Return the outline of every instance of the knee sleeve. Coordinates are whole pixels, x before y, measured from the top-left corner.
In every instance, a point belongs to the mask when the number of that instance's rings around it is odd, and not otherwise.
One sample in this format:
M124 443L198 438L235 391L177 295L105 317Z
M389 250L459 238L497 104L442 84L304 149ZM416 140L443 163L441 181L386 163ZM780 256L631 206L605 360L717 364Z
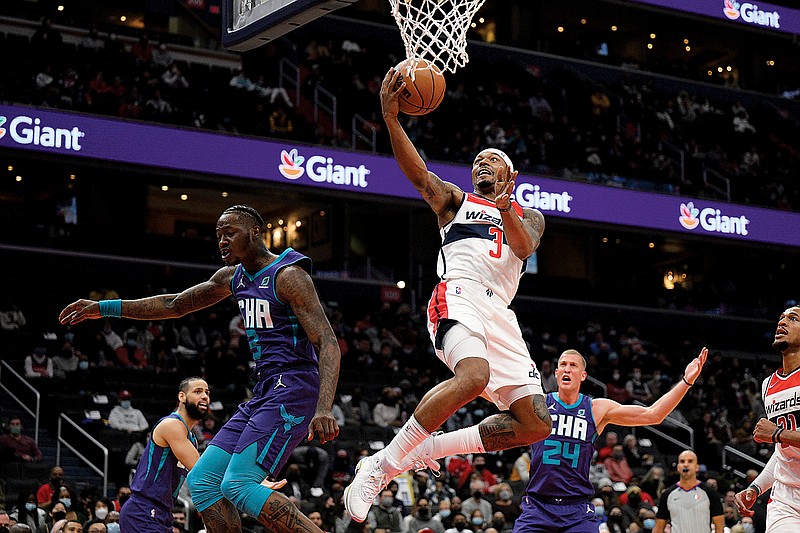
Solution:
M474 357L487 358L487 352L486 344L482 336L472 331L462 324L458 323L451 326L443 338L442 347L443 352L446 361L453 361L453 369L456 362L468 357Z
M231 454L214 445L210 445L200 457L187 476L187 485L190 491L193 502L200 513L224 497L220 487L231 458Z
M260 484L269 474L256 462L257 443L253 443L240 453L233 454L221 484L222 495L229 500L240 510L254 517L258 517L265 503L273 491Z

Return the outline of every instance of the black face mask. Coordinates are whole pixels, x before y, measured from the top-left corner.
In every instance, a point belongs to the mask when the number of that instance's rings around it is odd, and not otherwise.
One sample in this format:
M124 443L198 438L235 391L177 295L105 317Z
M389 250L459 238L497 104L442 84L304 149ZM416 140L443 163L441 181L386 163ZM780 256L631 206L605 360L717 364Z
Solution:
M458 522L460 523L455 523L453 524L454 528L458 531L462 531L463 530L466 528L466 524L464 523Z
M477 491L473 492L473 497L476 499L481 499L482 497L482 492L479 490L475 490Z
M118 499L120 507L121 508L129 498L129 495L121 495Z
M505 522L500 520L493 520L492 523L492 527L496 529L498 532L502 532L504 528L505 524Z
M430 518L431 514L431 510L428 508L420 508L418 511L418 517L422 520L427 520Z
M53 514L53 518L54 522L58 522L60 520L64 519L66 515L66 512L62 511L58 511L60 512L54 512Z

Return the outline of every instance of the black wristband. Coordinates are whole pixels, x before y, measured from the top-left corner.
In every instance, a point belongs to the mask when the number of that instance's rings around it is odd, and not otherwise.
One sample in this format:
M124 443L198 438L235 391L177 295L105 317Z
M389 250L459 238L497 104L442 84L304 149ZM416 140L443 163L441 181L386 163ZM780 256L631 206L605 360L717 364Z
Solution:
M781 443L780 436L784 430L784 428L778 428L775 433L773 439L774 439L773 442L777 443Z
M682 378L683 382L689 386L689 387L693 386L693 383L689 383L685 378L685 376L682 376Z

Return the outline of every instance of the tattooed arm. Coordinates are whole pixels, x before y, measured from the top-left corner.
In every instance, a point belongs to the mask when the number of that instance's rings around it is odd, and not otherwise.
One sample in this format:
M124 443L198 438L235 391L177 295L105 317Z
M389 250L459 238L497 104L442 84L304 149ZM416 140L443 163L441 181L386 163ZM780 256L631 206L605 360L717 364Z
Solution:
M331 411L338 380L341 356L337 340L323 309L310 276L299 266L289 266L279 272L276 282L276 289L279 298L290 305L309 339L315 347L319 358L320 392L315 415L310 424L308 440L313 440L315 433L319 433L320 441L324 443L337 437L339 430Z
M515 213L513 209L506 211L501 211L506 239L509 246L517 257L523 260L529 258L538 247L545 228L545 223L544 218L541 212L535 209L523 209L523 217L521 218Z
M226 266L217 271L209 280L189 288L177 294L158 295L135 300L122 300L122 317L126 318L143 320L176 318L210 306L231 295L231 281L235 268ZM85 320L101 318L99 305L96 301L81 299L67 306L59 315L60 324L76 324Z

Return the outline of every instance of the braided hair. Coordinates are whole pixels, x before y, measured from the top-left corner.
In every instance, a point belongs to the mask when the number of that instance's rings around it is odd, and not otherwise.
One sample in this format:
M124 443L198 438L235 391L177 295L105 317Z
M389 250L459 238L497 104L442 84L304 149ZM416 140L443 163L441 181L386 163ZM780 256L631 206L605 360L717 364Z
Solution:
M238 204L229 207L222 213L223 215L233 213L239 214L243 214L253 219L256 225L259 229L263 229L266 226L263 219L256 209L250 206L242 204Z

